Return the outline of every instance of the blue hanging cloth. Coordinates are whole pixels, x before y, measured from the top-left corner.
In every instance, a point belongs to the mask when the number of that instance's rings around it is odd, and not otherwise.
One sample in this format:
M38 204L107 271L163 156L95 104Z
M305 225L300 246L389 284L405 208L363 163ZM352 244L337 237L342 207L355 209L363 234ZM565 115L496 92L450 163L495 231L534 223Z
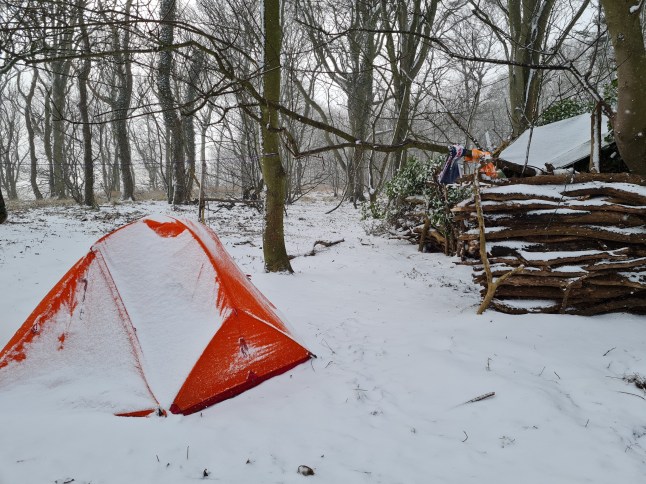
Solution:
M461 176L458 161L464 154L464 147L460 145L453 145L448 147L448 154L442 170L440 173L439 180L441 184L453 184Z

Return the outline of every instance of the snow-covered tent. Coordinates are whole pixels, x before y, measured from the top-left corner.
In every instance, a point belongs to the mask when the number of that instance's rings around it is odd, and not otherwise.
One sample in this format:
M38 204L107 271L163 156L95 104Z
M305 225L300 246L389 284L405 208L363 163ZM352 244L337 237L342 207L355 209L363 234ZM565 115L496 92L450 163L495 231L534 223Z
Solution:
M0 394L19 385L33 385L65 405L103 409L118 415L143 416L156 411L189 414L236 395L309 359L313 355L295 340L273 306L248 280L227 253L214 232L199 223L167 217L142 219L120 228L99 240L84 257L77 262L40 303L0 353Z
M567 168L590 156L591 148L591 115L587 113L542 126L534 127L531 131L531 141L530 137L530 130L526 131L500 153L499 158L516 167L518 171L522 169L527 159L527 166L543 172L549 171L546 165L550 165L555 169ZM602 148L610 145L605 139L608 133L608 118L602 115L601 128L601 144ZM527 157L527 150L529 144L529 156Z

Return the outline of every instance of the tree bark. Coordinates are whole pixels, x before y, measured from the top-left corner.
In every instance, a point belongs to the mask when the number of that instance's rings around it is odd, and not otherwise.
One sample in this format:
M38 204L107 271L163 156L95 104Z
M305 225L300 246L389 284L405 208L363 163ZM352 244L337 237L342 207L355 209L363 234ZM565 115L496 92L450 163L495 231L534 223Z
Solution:
M188 83L185 93L184 104L182 117L183 131L185 142L186 161L187 165L186 188L187 198L191 196L193 185L193 181L195 170L197 152L196 147L195 113L190 113L195 107L195 102L197 95L197 84L203 67L204 55L201 51L192 51L189 70Z
M269 272L293 271L285 248L283 211L285 206L286 186L286 174L281 162L279 140L279 113L271 104L262 108L262 170L267 189L265 215L265 227L263 235L263 250L265 262L265 269ZM280 58L282 46L282 28L280 14L280 0L264 0L264 59L263 86L264 96L268 101L276 103L280 102L281 74Z
M94 173L92 143L92 132L89 119L88 96L88 82L91 66L91 60L86 57L82 62L78 77L79 99L79 109L81 117L84 153L84 193L83 202L86 206L95 207L94 186ZM79 25L82 38L83 49L86 53L90 51L89 37L84 18L84 9L85 5L83 0L79 0L78 4L79 12Z
M398 144L402 142L409 136L411 128L411 111L416 107L411 105L412 89L415 78L426 61L430 48L430 42L420 43L418 35L430 35L435 19L439 2L435 0L414 0L411 4L404 0L398 0L393 10L389 8L387 0L382 0L382 13L384 26L390 30L396 29L407 34L399 34L399 39L390 33L386 35L386 48L393 78L393 95L395 100L396 116L393 138L393 144ZM406 163L407 149L397 151L394 155L394 167L396 172Z
M548 27L548 21L551 15L555 0L508 0L508 6L511 60L518 63L533 64L539 64L543 50L543 44ZM535 121L540 94L541 80L541 72L525 66L509 65L509 79L510 113L514 138L520 135Z
M50 95L46 95L44 101L44 125L43 142L45 154L48 162L48 181L49 197L54 198L54 165L53 160L52 137L52 126L51 105L52 103Z
M172 62L172 50L162 50L159 55L158 74L157 83L159 100L163 114L165 125L170 136L170 144L171 148L170 161L172 167L173 179L172 199L168 200L174 204L182 204L186 202L186 188L184 158L184 144L181 120L176 109L171 84ZM174 38L174 28L173 23L176 12L176 0L162 0L160 4L160 17L164 22L160 28L160 43L162 47L172 45Z
M33 75L32 80L28 94L25 97L25 106L24 110L25 124L28 136L30 163L30 181L33 193L37 200L41 200L43 197L37 183L37 166L38 160L36 155L35 140L35 132L33 122L32 103L38 79L38 70L33 68Z
M347 97L347 116L349 123L349 132L357 140L366 140L371 123L374 98L374 61L378 51L376 35L372 30L376 28L380 13L380 0L347 0L338 4L338 11L333 19L336 30L348 30L347 34L339 46L332 45L315 26L324 26L328 19L317 15L318 7L308 1L303 12L312 28L308 29L310 40L314 47L313 52L322 69L329 72L333 80ZM347 176L346 196L355 202L365 200L364 190L366 186L365 179L367 150L362 147L352 146L350 158L346 164L336 150L335 158ZM295 77L294 82L309 107L311 106L325 123L329 124L328 116L314 100L313 92L309 94L304 88L301 81ZM328 132L324 131L325 138L329 146L335 144Z
M65 61L57 60L52 63L52 75L53 79L52 88L52 132L53 144L52 148L53 170L53 196L61 199L67 197L67 175L66 162L64 154L65 132L65 124L64 115L66 104L66 99L65 92L71 65L71 61Z
M207 184L206 175L207 166L206 155L206 137L211 119L213 109L211 105L209 105L206 110L200 124L200 156L203 172L202 176L203 180L202 185L200 188L204 195L206 195L206 182ZM220 146L218 143L217 151L218 155L216 159L216 171L215 188L218 188L219 181L217 177L219 174L219 154Z
M128 119L132 95L133 83L131 54L127 52L130 47L130 29L126 27L122 38L115 27L113 35L113 43L119 52L115 57L116 78L118 82L116 88L116 97L113 108L114 112L113 116L116 140L118 145L119 161L121 175L122 189L121 200L134 200L134 190L135 186L133 174L132 159L132 152L128 127ZM123 12L130 13L132 6L132 0L127 0ZM163 25L162 29L167 28Z
M601 0L606 16L606 21L615 53L617 68L618 94L617 109L613 122L615 138L621 156L631 172L642 175L646 175L646 110L646 96L644 92L646 85L646 52L640 17L640 7L632 14L630 8L639 3L632 0Z
M4 223L6 221L8 217L8 213L6 207L4 198L2 192L1 188L0 190L0 224Z
M356 32L350 33L348 38L350 62L353 68L347 75L346 92L348 99L348 114L351 132L358 139L365 140L368 134L374 98L374 60L377 54L377 49L374 33L360 31L361 27L368 28L374 28L377 20L376 3L360 0L355 3L355 12L353 16L353 24L358 28ZM364 189L366 185L365 181L366 161L366 150L356 146L353 150L352 161L348 170L349 189L351 198L354 202L365 201Z

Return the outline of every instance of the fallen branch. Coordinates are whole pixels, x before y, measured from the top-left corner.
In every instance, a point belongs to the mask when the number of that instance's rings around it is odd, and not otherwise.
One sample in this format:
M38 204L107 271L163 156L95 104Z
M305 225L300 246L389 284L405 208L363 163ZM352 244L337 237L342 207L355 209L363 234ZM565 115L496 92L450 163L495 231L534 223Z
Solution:
M621 391L618 391L618 393L620 393L634 396L643 399L641 400L646 400L646 398L643 396L638 395L633 393Z
M315 256L317 252L316 251L316 247L319 245L326 247L330 247L336 245L345 241L344 238L336 241L330 241L318 240L314 242L312 250L306 253L298 255L289 255L288 257L290 261L298 257L304 257Z
M213 198L207 197L202 200L208 202L223 203L228 204L236 204L253 205L257 205L262 202L259 200L249 200L237 199L217 198Z
M316 255L316 254L315 250L317 245L320 245L325 247L328 248L332 246L336 245L345 241L344 239L339 239L341 240L331 241L317 240L313 245L313 247L311 251L304 255L307 256L312 256Z
M490 393L483 394L463 403L462 405L467 405L465 404L473 403L487 399L492 397L495 396L495 392L488 392Z

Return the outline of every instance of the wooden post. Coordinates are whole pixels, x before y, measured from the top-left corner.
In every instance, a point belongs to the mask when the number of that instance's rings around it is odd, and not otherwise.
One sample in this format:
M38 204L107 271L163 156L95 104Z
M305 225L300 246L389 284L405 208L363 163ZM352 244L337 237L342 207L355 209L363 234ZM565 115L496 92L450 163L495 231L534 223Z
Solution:
M601 148L602 144L601 133L602 108L600 102L597 102L591 116L591 148L589 170L592 173L600 173L600 168Z
M520 265L509 272L505 273L496 280L494 280L487 254L484 217L481 203L481 199L478 176L478 170L474 175L474 199L479 231L479 245L481 261L484 269L487 282L487 288L486 293L477 311L477 315L481 315L489 306L499 285L512 276L521 273L524 269L524 265Z

